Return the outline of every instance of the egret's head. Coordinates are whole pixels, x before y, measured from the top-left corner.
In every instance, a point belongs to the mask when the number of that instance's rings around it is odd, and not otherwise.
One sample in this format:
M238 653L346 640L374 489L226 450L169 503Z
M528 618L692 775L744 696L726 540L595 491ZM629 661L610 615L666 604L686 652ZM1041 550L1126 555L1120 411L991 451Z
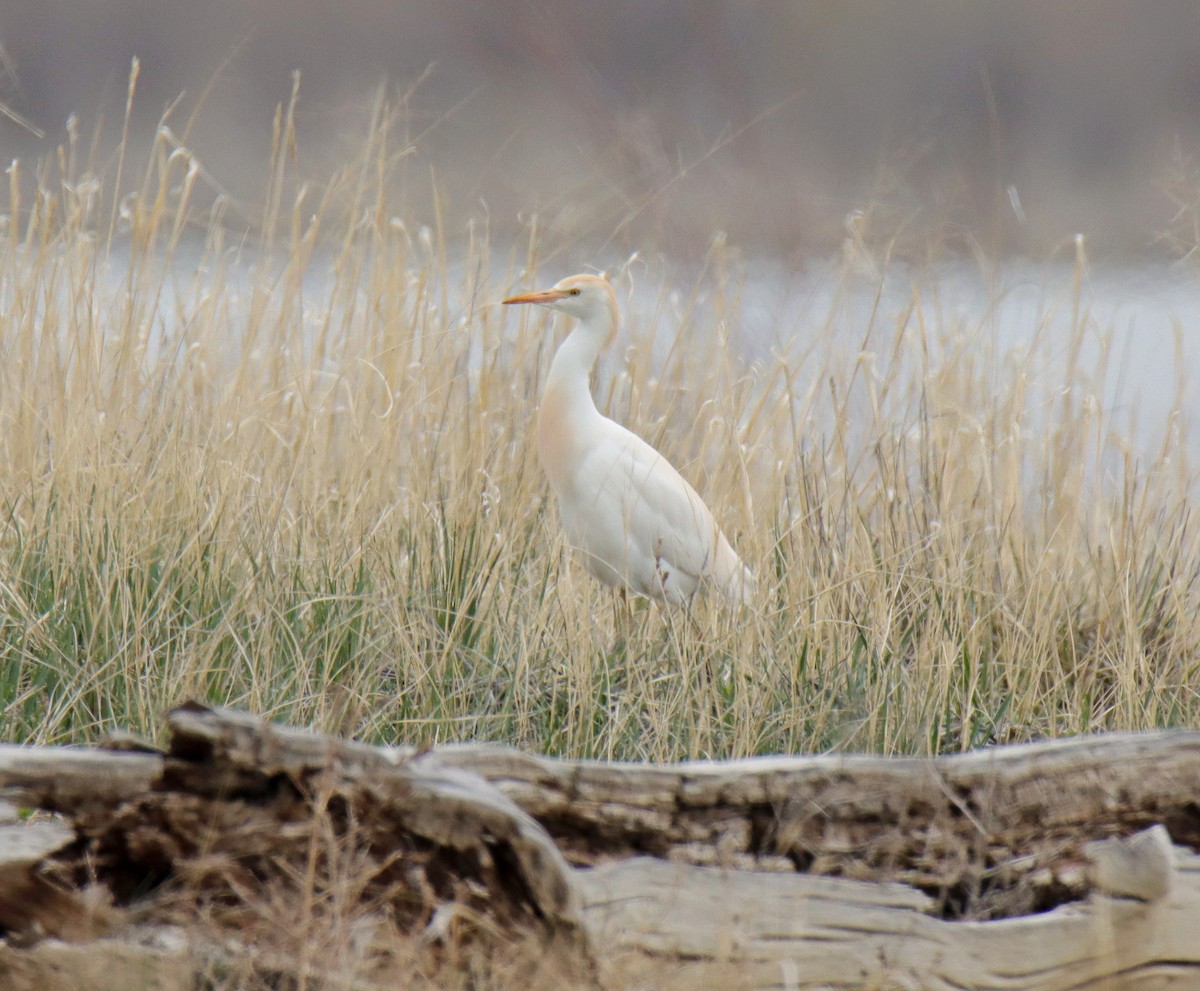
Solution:
M530 303L544 306L564 313L589 323L601 317L608 317L615 329L616 317L616 299L611 284L604 278L586 274L581 274L565 278L550 289L514 296L503 300L504 304Z

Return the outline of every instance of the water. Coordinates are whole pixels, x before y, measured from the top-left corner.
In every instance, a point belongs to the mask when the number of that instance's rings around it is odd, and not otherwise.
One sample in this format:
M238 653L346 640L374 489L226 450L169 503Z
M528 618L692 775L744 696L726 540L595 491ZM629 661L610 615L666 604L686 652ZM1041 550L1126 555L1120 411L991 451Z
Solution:
M841 258L799 266L759 258L745 262L740 276L721 285L714 272L686 273L667 263L631 266L616 282L626 310L623 342L649 346L661 360L679 340L698 342L700 349L728 345L745 362L765 368L782 361L795 371L800 389L832 365L860 362L867 371L854 377L860 389L867 373L882 380L920 379L921 346L929 347L932 363L972 358L1002 377L1006 363L1022 362L1031 375L1028 400L1031 424L1069 389L1094 397L1106 414L1110 429L1146 460L1158 455L1169 430L1188 464L1200 463L1200 435L1194 424L1200 409L1200 281L1184 268L1152 265L1079 267L1072 261L1047 265L1013 261L988 270L964 260L921 270L895 263L882 272L868 260L851 266ZM151 352L174 339L178 319L202 294L193 280L200 253L198 245L184 247L174 261L184 281L167 280L167 298L146 344ZM496 304L507 287L496 286L495 299L457 297L468 281L465 267L450 266L447 323L468 326L481 306ZM305 322L316 327L330 304L332 286L326 261L315 260L303 280ZM245 257L228 268L224 283L233 307L249 306L251 280L261 275ZM894 395L896 422L913 417L911 393ZM602 362L601 377L621 373L620 348ZM234 361L244 342L225 341L227 360ZM567 271L544 271L535 281L550 284ZM897 327L904 326L903 347L895 353ZM507 270L499 255L491 266L494 274ZM120 272L110 273L112 288L119 291ZM812 425L818 433L829 423Z
M968 355L1002 375L1006 363L1020 362L1030 373L1028 404L1033 422L1070 388L1082 402L1090 395L1102 406L1112 431L1133 445L1140 459L1157 456L1169 428L1177 434L1180 452L1193 464L1200 455L1200 437L1194 428L1200 409L1200 282L1185 270L1162 266L1110 267L1008 263L988 273L965 261L920 271L894 264L883 275L869 266L849 269L839 260L796 270L762 260L748 264L735 312L726 314L726 337L746 361L767 364L781 360L798 369L799 378L820 374L822 368L862 358L879 380L917 374L918 349L924 336L934 364ZM662 320L662 308L649 291L632 296L631 321L644 326ZM704 324L714 291L702 289L699 304L689 312L689 322ZM903 348L893 355L897 327L904 326ZM712 328L694 328L679 333L704 333Z

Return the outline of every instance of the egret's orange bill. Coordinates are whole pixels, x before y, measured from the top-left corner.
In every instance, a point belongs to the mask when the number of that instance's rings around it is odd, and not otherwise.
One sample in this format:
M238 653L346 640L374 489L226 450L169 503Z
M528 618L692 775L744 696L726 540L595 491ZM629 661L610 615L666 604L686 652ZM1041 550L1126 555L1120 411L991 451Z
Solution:
M501 301L505 304L519 304L524 303L541 304L555 301L566 297L570 294L568 290L554 289L548 289L528 293L507 298Z

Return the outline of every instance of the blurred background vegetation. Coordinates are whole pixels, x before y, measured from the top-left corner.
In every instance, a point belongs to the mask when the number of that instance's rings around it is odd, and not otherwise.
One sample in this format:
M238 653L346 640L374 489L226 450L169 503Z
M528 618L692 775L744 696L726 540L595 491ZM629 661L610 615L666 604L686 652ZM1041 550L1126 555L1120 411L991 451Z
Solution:
M967 240L991 253L1047 255L1082 231L1094 256L1186 255L1194 246L1200 123L1200 6L1189 0L984 0L931 2L595 0L204 0L7 0L0 9L0 154L7 160L46 157L65 141L70 114L97 133L98 170L119 139L131 58L141 59L132 148L167 115L167 124L201 157L211 192L253 203L270 150L272 112L291 92L293 70L302 73L296 160L301 171L324 178L367 133L372 95L380 87L404 104L410 160L405 204L414 220L455 222L485 214L494 233L521 227L534 215L555 233L583 244L594 238L634 247L647 241L678 253L721 229L749 249L800 258L838 244L849 213L866 207L904 242Z

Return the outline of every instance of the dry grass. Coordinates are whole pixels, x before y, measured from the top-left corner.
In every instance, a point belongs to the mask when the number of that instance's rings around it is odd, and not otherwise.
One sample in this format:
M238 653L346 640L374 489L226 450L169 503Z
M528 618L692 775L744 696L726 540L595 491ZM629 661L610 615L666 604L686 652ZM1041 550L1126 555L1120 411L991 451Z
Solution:
M291 114L277 122L271 186L253 239L212 191L200 162L163 129L140 179L129 162L99 180L73 142L34 176L15 167L0 249L0 721L8 740L83 741L118 725L149 734L164 708L191 697L374 740L496 739L555 754L658 760L828 748L925 754L1045 735L1197 723L1200 545L1188 505L1192 481L1174 425L1166 425L1157 456L1143 459L1100 401L1107 371L1083 360L1085 341L1103 338L1076 297L1071 340L1046 341L1034 326L1024 353L999 353L984 326L928 322L924 306L893 326L855 323L836 305L813 343L752 363L743 362L744 279L737 255L716 240L704 266L683 285L667 266L636 268L643 298L660 300L631 325L598 376L601 405L662 448L702 491L761 580L754 608L736 613L702 602L690 617L643 606L626 636L615 629L609 596L565 560L555 514L530 440L540 381L556 339L538 314L506 314L495 304L508 288L542 284L566 274L572 248L532 229L527 244L497 248L482 224L462 233L416 229L388 205L405 157L381 113L358 158L320 189L294 177ZM867 278L861 243L834 277L847 284ZM1047 388L1051 355L1067 354L1064 388ZM882 241L871 259L881 273L891 267Z

